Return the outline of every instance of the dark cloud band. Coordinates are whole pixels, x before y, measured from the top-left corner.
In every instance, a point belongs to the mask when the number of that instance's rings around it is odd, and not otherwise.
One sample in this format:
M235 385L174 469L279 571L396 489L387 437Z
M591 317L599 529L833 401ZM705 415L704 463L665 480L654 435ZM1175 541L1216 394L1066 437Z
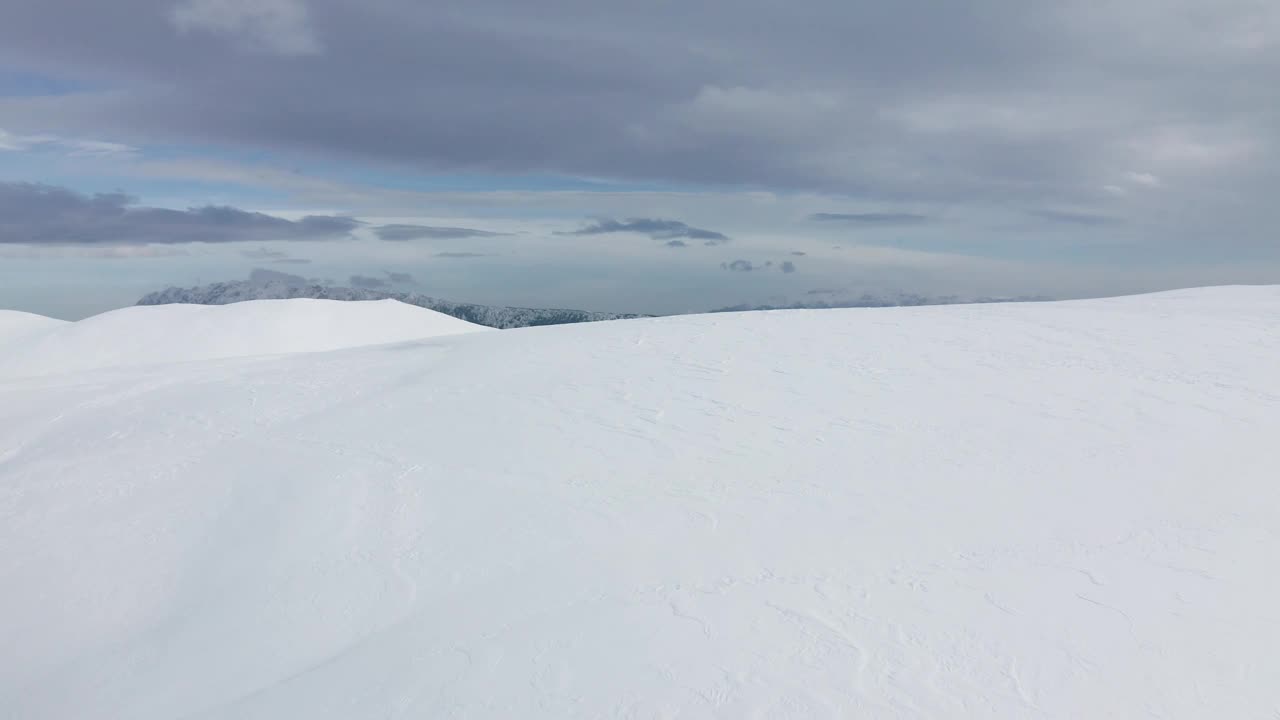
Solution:
M611 219L602 219L578 230L558 233L556 234L585 236L624 233L634 233L646 235L655 240L665 240L670 247L684 247L688 244L677 239L681 238L699 240L712 245L727 242L731 239L725 234L715 231L690 226L680 221L666 219L646 218L631 218L622 221Z
M865 225L900 225L924 223L929 220L928 216L912 213L817 213L810 216L810 220L818 222L838 222Z
M281 240L324 240L348 237L362 223L351 218L335 216L308 216L296 221L226 206L213 206L176 210L135 205L136 199L122 193L83 194L64 188L40 184L0 182L0 244L87 245L255 242Z
M375 227L373 231L380 239L390 241L407 241L425 239L461 239L502 236L507 234L468 228L413 225L409 224L392 224Z

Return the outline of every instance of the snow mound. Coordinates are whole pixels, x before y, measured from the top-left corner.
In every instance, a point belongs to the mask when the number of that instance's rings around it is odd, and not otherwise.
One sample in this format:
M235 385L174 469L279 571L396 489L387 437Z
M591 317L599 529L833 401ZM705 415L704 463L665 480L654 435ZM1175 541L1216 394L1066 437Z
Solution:
M39 321L10 321L7 315L0 316L0 378L73 372L100 368L330 350L489 330L440 313L390 300L359 302L295 299L253 301L224 306L174 305L128 307L71 323L52 320L42 328ZM28 332L5 334L7 326L24 324L38 326Z
M0 384L0 702L5 718L746 718L1258 718L1275 716L1280 638L1280 455L1280 287L1218 289L1087 302L755 313L670 318L474 334L343 351L34 378Z
M40 332L49 330L67 324L65 321L25 312L8 310L0 310L0 343L3 343Z

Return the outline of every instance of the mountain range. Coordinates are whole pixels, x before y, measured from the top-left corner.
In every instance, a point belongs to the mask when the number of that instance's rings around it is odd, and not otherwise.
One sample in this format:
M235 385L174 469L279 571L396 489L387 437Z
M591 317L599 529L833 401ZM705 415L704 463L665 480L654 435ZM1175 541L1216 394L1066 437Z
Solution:
M347 301L392 300L436 311L474 324L503 329L637 318L646 316L637 314L598 312L569 309L509 307L456 302L412 292L331 286L284 273L260 269L253 271L248 280L220 282L189 288L172 287L148 294L135 303L140 306L174 304L220 305L255 300L304 298Z
M457 302L413 292L336 286L303 277L266 269L255 269L247 280L218 282L189 288L171 287L147 294L135 304L141 306L175 304L222 305L246 301L307 298L345 301L394 300L432 310L483 326L502 329L652 317L644 314L599 312L570 309L510 307ZM741 304L713 309L712 313L767 310L804 309L865 308L1046 301L1052 299L1044 296L983 297L965 298L953 295L931 296L909 293L878 295L865 293L857 297L840 300L801 301L774 305ZM822 290L810 294L828 294L834 292Z

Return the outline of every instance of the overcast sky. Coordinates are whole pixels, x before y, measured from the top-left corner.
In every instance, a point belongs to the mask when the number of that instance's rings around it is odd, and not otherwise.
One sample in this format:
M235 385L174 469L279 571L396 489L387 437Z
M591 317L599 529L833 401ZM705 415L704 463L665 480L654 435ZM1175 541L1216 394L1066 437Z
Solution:
M414 290L465 301L663 313L803 299L812 293L1031 294L1070 297L1233 282L1280 282L1276 191L1280 189L1280 4L1270 0L895 0L615 2L611 0L118 0L2 0L0 4L0 306L74 317L129 303L152 288L243 277L254 267L280 267L316 279L409 277Z

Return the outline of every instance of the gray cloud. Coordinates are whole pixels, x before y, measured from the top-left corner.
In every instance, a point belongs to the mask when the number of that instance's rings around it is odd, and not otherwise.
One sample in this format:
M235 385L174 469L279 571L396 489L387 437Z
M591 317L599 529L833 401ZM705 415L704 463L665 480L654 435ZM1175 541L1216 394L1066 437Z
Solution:
M1280 52L1275 36L1280 6L1255 0L1219 0L1206 12L1204 0L1136 0L1112 3L912 0L890 3L809 0L800 14L786 4L699 0L653 12L643 4L590 0L444 0L439 3L273 0L274 14L246 13L247 3L135 0L77 4L75 14L44 0L8 0L0 24L0 47L9 63L111 92L0 100L0 115L12 132L102 137L126 143L195 141L368 162L372 166L423 171L550 175L836 193L866 201L997 207L1070 207L1127 218L1163 254L1174 239L1219 258L1225 249L1274 249L1272 199L1280 182L1280 88L1273 79Z
M309 216L296 221L225 206L210 206L180 210L138 206L134 198L119 192L84 195L65 188L37 184L0 182L0 243L62 245L95 244L166 244L196 242L217 243L274 240L321 240L347 237L361 223L350 218L333 216Z
M389 282L397 284L412 284L415 282L413 277L410 273L384 271Z
M236 3L223 0L181 0L170 9L169 18L175 29L181 33L203 32L232 39L240 47L252 52L263 52L287 56L311 55L322 52L322 46L308 22L308 8L303 0L263 0Z
M912 213L816 213L809 216L810 220L820 222L840 222L867 225L902 225L923 223L929 220L928 216Z
M439 252L434 254L434 257L453 259L460 259L484 257L488 257L490 255L484 253L464 252Z
M387 287L390 283L387 279L376 277L356 274L349 277L348 283L351 287L369 289L379 289Z
M305 286L312 283L306 278L300 276L264 268L256 268L251 271L248 280L252 284L283 283L290 286Z
M680 221L648 218L631 218L624 221L612 219L601 219L579 230L557 233L563 235L595 235L619 233L635 233L647 235L654 240L669 240L683 238L701 240L710 245L727 242L731 239L722 233L690 226ZM673 245L668 242L671 247L682 247L686 245Z
M280 250L272 250L265 247L241 251L241 255L249 259L262 260L277 264L310 264L312 260L305 258L293 257L287 252Z
M468 228L412 225L408 224L392 224L375 227L373 231L380 239L390 241L406 241L422 239L460 239L503 236L508 234Z
M184 0L164 8L154 0L88 4L71 17L38 0L14 0L23 10L0 27L0 46L29 65L113 79L113 95L23 109L34 126L47 117L60 124L116 128L144 137L200 138L277 149L332 153L422 169L528 173L854 190L867 188L931 190L912 171L964 159L994 175L1057 166L1058 158L1026 157L1028 146L1056 154L1059 144L1012 142L1021 153L965 155L914 122L919 102L998 89L1043 89L1063 73L1049 74L1066 52L1089 50L1094 37L1075 23L1091 15L1038 10L1007 0L980 0L960 6L920 0L886 10L874 3L811 0L802 18L780 5L707 0L666 9L661 18L627 3L560 0L535 7L513 0L447 1L441 4L388 3L385 12L341 0L270 0L271 12L252 11L243 3ZM53 49L45 40L55 35L66 42Z
M803 256L807 255L807 253L803 251L791 251L790 254L794 256Z
M1115 217L1093 213L1073 211L1051 210L1035 210L1031 214L1044 220L1061 224L1097 227L1123 224L1123 220Z
M252 249L242 250L240 254L246 258L266 260L276 260L288 258L289 254L283 251L264 248L256 248Z
M732 261L721 263L721 269L733 272L749 272L760 270L772 269L776 264L772 261L768 261L758 264L748 260L742 259L738 259ZM781 272L789 274L795 272L797 268L794 262L790 261L784 261L776 266Z

